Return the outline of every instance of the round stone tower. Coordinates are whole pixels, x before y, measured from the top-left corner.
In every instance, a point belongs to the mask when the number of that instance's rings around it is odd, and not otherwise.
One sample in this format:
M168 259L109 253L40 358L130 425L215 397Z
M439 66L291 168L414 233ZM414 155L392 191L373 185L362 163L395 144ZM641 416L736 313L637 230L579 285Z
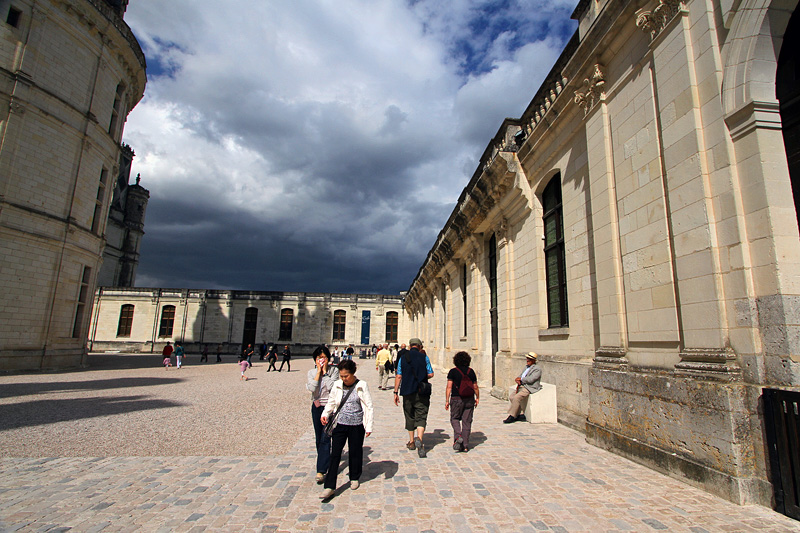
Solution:
M145 60L139 44L123 18L128 0L0 0L0 251L0 369L29 369L79 366L86 362L86 338L97 274L100 265L109 206L120 159L120 140L128 112L141 100L146 83Z

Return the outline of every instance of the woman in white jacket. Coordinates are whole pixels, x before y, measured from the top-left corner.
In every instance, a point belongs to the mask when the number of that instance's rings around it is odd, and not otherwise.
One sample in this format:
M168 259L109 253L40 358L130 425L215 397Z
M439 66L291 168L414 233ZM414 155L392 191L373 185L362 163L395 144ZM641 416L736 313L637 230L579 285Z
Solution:
M373 422L373 406L367 383L358 380L355 374L357 366L354 361L347 359L338 363L339 379L334 384L321 417L321 423L325 426L330 418L335 418L336 425L331 438L332 444L330 462L324 484L325 489L320 497L324 500L331 498L335 493L339 465L345 442L349 445L349 476L351 489L357 489L363 466L363 439L371 434ZM349 396L342 402L349 391Z

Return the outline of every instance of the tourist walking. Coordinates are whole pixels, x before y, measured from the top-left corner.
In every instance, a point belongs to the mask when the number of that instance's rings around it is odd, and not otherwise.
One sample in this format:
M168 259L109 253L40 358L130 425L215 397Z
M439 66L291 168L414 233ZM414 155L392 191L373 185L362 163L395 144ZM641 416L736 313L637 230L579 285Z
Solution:
M291 372L290 363L291 357L291 353L289 345L285 345L284 349L282 353L282 359L280 367L277 371L281 372L285 363L287 366L287 372Z
M221 355L223 350L223 348L221 344L218 344L217 348L216 349L216 362L218 363L222 361Z
M334 383L321 418L322 425L327 425L330 419L335 425L331 437L331 450L330 465L324 481L324 490L320 497L324 500L330 499L335 493L339 465L345 442L348 446L350 488L354 490L358 488L363 466L363 439L371 434L373 421L373 406L367 383L358 380L355 374L357 367L353 360L347 359L338 364L339 380Z
M247 382L248 378L245 374L245 373L250 366L252 366L249 361L245 358L244 358L239 361L239 365L241 370L241 374L240 381L243 380Z
M265 358L267 351L268 347L265 341L262 341L261 345L259 346L259 350L260 354L259 361L263 361Z
M388 349L388 344L383 344L382 349L377 352L376 361L376 369L379 375L379 390L388 390L389 388L388 382L390 374L393 370L391 353Z
M184 355L184 350L181 343L177 342L176 342L175 346L176 364L177 369L180 369L182 365L182 360L185 354Z
M324 427L321 421L321 417L328 400L330 392L334 384L339 378L339 369L330 364L331 355L329 349L323 345L319 345L312 354L315 364L314 368L308 371L308 376L306 388L311 392L312 400L311 410L313 427L315 431L315 440L317 453L316 470L316 484L322 484L330 464L331 439L324 431Z
M268 371L277 370L275 366L277 359L277 354L276 349L274 344L271 344L268 351L267 360L269 364Z
M166 344L162 350L162 354L163 360L162 364L164 364L165 368L172 366L171 360L171 356L173 352L173 348L169 340Z
M405 427L409 434L409 441L405 446L410 450L416 449L420 458L426 458L426 452L424 448L423 439L430 403L430 396L431 390L428 381L434 374L428 357L420 352L423 346L421 339L413 338L409 341L410 349L404 353L398 358L394 389L394 399L395 405L399 405L399 396L403 396L403 410L405 421Z
M208 362L208 355L209 349L208 344L204 344L202 350L200 362Z
M246 359L250 366L252 366L252 357L254 354L254 349L252 344L248 344L243 353L243 358Z
M475 372L470 368L471 358L466 351L458 351L453 358L454 367L450 370L447 376L447 384L445 398L445 409L450 411L450 421L454 431L454 441L453 448L458 452L467 452L469 448L469 441L474 411L479 402L479 389Z
M517 385L515 393L510 396L509 401L510 401L507 418L502 421L505 423L511 423L526 420L525 414L522 412L526 405L530 395L539 391L542 387L540 382L542 373L537 361L538 355L534 352L530 352L526 354L526 367L515 380Z

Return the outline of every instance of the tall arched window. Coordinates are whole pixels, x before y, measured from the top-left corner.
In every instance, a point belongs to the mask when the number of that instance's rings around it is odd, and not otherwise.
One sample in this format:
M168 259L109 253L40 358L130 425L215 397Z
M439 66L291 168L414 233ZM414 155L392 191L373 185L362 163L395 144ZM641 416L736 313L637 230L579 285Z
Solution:
M334 310L333 330L332 341L344 341L345 339L346 311L342 310Z
M132 324L134 312L134 305L126 304L121 307L118 325L117 337L130 337L131 335Z
M563 225L563 214L560 173L552 178L542 194L544 232L545 236L544 243L548 313L548 328L568 326L567 290L566 283L565 251Z
M243 346L247 346L249 343L255 345L256 334L258 318L258 308L251 307L246 309L245 313L243 329L243 335L242 342Z
M386 342L391 343L398 343L398 312L391 311L386 313L386 327L385 338Z
M112 111L108 129L108 133L116 140L118 136L121 122L125 119L120 120L124 115L124 100L125 86L121 82L116 89Z
M293 309L282 309L281 313L279 335L279 340L291 340L292 336L293 316Z
M159 337L172 337L175 313L175 306L171 305L165 305L162 310L159 333Z

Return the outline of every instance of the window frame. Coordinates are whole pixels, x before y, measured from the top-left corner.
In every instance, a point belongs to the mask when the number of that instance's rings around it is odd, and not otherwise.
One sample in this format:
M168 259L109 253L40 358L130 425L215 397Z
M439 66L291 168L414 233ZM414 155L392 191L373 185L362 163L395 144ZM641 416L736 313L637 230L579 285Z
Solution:
M292 340L294 313L292 308L282 308L280 316L278 340L281 341L290 341ZM286 320L287 316L289 320Z
M542 192L541 197L543 213L542 217L544 240L543 244L545 275L545 285L547 305L547 317L548 329L568 327L569 323L567 289L563 211L563 202L561 186L561 173L554 175ZM548 239L548 224L554 221L554 237L551 243ZM558 292L558 301L554 303L554 291ZM553 309L557 305L558 309Z
M135 306L132 304L125 304L120 307L120 314L118 322L117 337L131 337L133 318L134 318Z
M398 338L399 313L395 311L388 311L386 315L385 341L388 343L398 343Z
M159 325L159 338L172 338L174 331L174 324L176 305L163 305L162 307ZM170 317L165 314L168 310L172 312Z
M332 339L333 342L341 342L345 341L346 321L346 311L340 309L334 311L333 316Z

